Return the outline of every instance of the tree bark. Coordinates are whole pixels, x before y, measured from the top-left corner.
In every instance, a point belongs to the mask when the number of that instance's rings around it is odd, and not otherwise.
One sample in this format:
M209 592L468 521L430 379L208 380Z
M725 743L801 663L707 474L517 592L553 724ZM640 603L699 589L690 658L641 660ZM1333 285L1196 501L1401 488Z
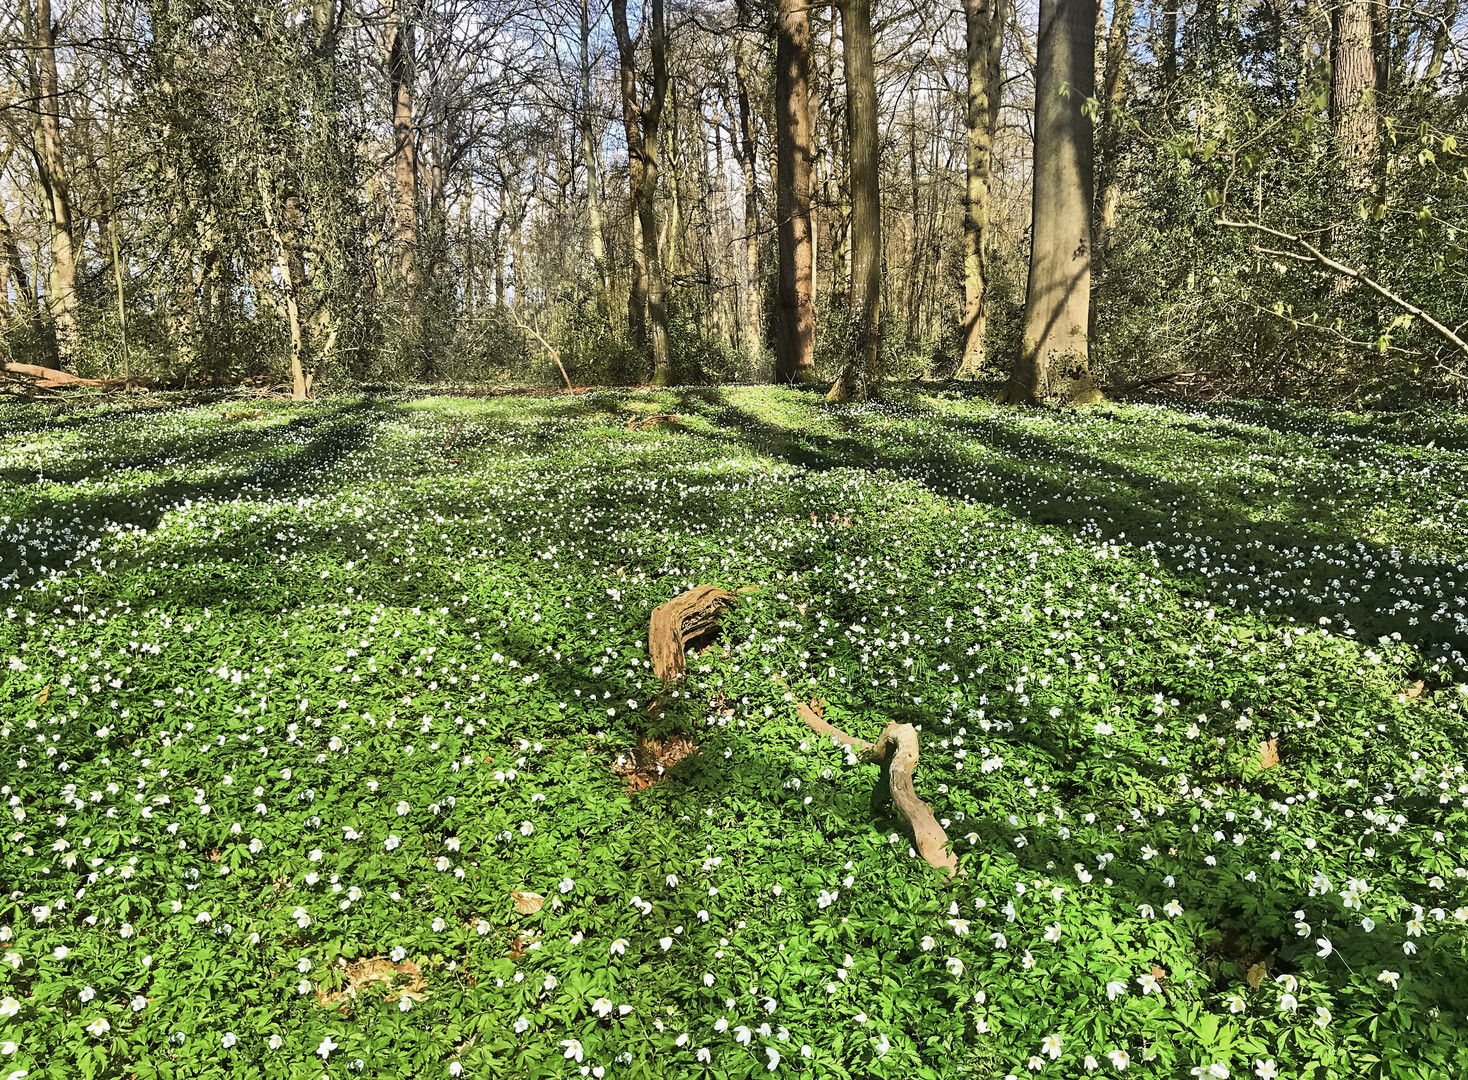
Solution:
M274 186L263 164L257 171L257 185L261 198L264 217L276 250L276 262L280 275L290 343L290 367L292 379L292 400L303 401L309 397L309 381L304 370L304 343L298 299L298 292L304 280L304 266L300 257L298 241L293 241L294 229L292 215L299 216L299 201L292 212L292 198L286 200L286 220L284 224L276 208Z
M131 388L133 375L130 352L128 317L125 294L124 270L121 262L120 243L117 222L116 187L117 173L114 149L114 112L108 52L104 51L101 60L103 104L105 113L103 153L104 157L105 225L99 230L107 236L110 253L110 265L114 281L119 325L120 349L122 355L125 387ZM102 0L102 38L110 41L109 3ZM0 280L0 303L3 303L7 290L4 282Z
M810 10L802 0L781 0L775 23L775 236L780 251L780 324L775 351L775 383L815 383L815 254L810 227L810 162L813 158L810 137Z
M987 281L984 260L991 224L992 147L1001 99L1002 77L1002 52L1006 15L1004 0L964 0L967 50L967 86L966 109L967 148L964 229L964 305L961 320L962 356L957 374L961 378L976 378L984 359Z
M1432 49L1425 77L1434 81L1440 77L1445 59L1449 42L1449 30L1455 25L1460 5L1458 0L1445 0L1442 17L1433 32Z
M4 212L4 205L0 202L0 331L10 329L16 319L28 317L36 302L30 288L29 277L25 269L16 237ZM0 174L9 162L14 147L7 146L0 156ZM16 302L13 308L10 301L10 293L12 286L15 290Z
M1159 64L1163 88L1168 88L1176 79L1178 68L1177 57L1178 17L1180 0L1162 0L1167 6L1163 12L1162 24L1159 47Z
M13 283L17 298L16 307L22 309L30 306L28 282L14 234L0 205L0 331L10 330L13 320L20 312L13 312L10 302L10 291Z
M667 122L663 124L663 153L660 171L665 180L668 208L661 221L662 232L659 250L666 280L677 277L686 267L686 225L683 180L684 155L680 140L680 114L677 82L670 80L668 100L666 111Z
M716 114L708 126L713 144L713 168L709 168L707 155L701 155L703 167L708 175L713 220L712 225L712 250L718 261L719 282L732 281L732 288L718 287L715 292L715 304L722 336L732 344L737 341L738 327L738 286L737 273L728 272L734 231L732 210L728 203L725 182L723 144L724 127Z
M422 12L422 0L387 0L387 11L392 21L388 61L394 144L393 159L394 181L394 243L398 273L409 294L409 307L416 307L419 280L418 253L418 176L417 143L413 114L414 17ZM405 5L415 5L412 10L405 10Z
M776 28L776 114L777 162L776 195L780 315L777 342L777 383L814 383L814 257L811 210L812 169L811 74L809 9L803 0L780 0Z
M1101 115L1097 128L1098 144L1096 148L1099 177L1094 223L1095 247L1099 259L1105 259L1111 250L1112 238L1121 199L1120 166L1121 122L1124 106L1130 25L1133 11L1133 0L1115 0L1107 38L1100 91Z
M748 284L743 314L745 351L752 356L757 356L763 343L763 314L760 260L760 231L757 174L758 149L749 89L750 80L749 43L744 32L738 32L733 42L734 68L740 143L740 161L744 182L744 226L745 270ZM740 14L743 19L745 4L740 3Z
M590 55L590 0L582 0L580 8L580 110L579 115L587 192L588 236L591 255L601 291L598 302L605 305L609 284L603 235L603 223L600 199L599 155L597 149L597 139L595 103L592 93L592 67Z
M839 0L846 81L847 137L852 208L850 229L851 269L847 354L827 398L832 401L864 400L881 379L878 317L881 297L882 226L879 196L879 147L872 22L872 0Z
M1331 79L1330 116L1334 129L1337 147L1351 190L1358 193L1371 189L1376 171L1378 66L1376 60L1372 9L1375 0L1341 0L1332 10Z
M645 277L647 339L651 356L654 385L671 385L672 375L655 199L658 175L658 131L668 90L663 0L649 0L648 7L652 83L646 104L640 100L634 42L629 32L626 0L612 0L613 23L619 51L623 117L629 156L629 181L633 210L641 231L642 264L639 276ZM629 302L629 322L638 290L634 285Z
M38 179L42 188L50 231L51 265L47 304L56 328L58 363L63 369L74 365L80 345L79 298L76 289L76 265L70 192L61 140L59 79L50 0L36 0L32 53L33 60L32 95L35 100L35 137L33 146ZM28 1L24 13L31 14Z
M1091 375L1088 350L1089 293L1091 262L1091 215L1093 196L1092 125L1083 108L1094 92L1094 0L1041 0L1036 54L1032 240L1022 346L1000 400L1013 404L1037 404L1048 401L1091 403L1102 398Z

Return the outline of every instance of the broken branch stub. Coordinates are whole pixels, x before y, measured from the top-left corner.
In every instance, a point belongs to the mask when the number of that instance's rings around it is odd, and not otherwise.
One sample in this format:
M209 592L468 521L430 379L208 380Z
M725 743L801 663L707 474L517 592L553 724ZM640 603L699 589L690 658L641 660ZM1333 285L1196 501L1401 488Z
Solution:
M873 757L881 764L881 776L872 796L873 813L881 812L890 803L895 804L898 813L907 823L912 833L916 850L928 863L952 876L958 869L956 856L947 849L947 837L928 805L916 795L913 785L913 775L919 760L919 744L916 730L911 724L900 724L894 721L889 723L882 733L873 751Z
M913 775L919 761L919 742L916 729L910 724L889 723L875 744L846 734L825 721L816 709L799 702L796 710L806 724L819 734L827 736L845 745L862 760L877 762L881 767L881 775L872 795L873 814L880 814L891 804L895 804L898 814L907 824L919 855L932 866L950 876L959 872L956 856L948 849L948 839L928 804L917 796L913 784Z
M684 650L712 638L719 628L721 615L736 605L737 595L715 586L704 585L685 592L654 609L651 616L648 641L653 673L665 682L681 679L685 672Z

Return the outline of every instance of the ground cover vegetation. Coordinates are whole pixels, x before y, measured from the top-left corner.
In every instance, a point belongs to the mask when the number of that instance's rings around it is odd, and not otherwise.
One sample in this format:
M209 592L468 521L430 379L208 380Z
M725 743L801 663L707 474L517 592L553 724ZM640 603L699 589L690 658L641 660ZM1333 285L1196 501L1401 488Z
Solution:
M831 408L809 393L765 388L486 398L386 397L0 406L0 772L8 820L0 857L0 1070L12 1077L852 1076L1461 1077L1468 1068L1468 774L1465 769L1468 423L1460 414L1352 415L1244 404L1021 413L960 395L890 392L883 403ZM877 772L801 724L794 705L819 699L836 725L870 739L891 719L920 726L919 788L952 838L962 874L949 881L916 858L898 823L867 805ZM653 679L645 642L651 608L701 582L747 591L679 685ZM627 777L638 741L678 737L681 761Z

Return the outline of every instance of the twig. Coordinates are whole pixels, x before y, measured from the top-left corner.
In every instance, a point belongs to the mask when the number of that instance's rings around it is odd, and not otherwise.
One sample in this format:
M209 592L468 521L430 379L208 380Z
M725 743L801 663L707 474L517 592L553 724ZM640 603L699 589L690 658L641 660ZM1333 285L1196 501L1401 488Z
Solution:
M826 722L810 705L801 702L796 704L796 711L803 721L819 734L828 736L851 748L859 756L870 754L875 745L862 739L848 735ZM816 705L824 705L822 701Z
M1369 277L1361 270L1352 268L1326 255L1302 237L1271 228L1256 222L1241 222L1229 220L1220 213L1218 221L1222 227L1256 232L1275 237L1303 249L1308 255L1258 248L1261 254L1267 253L1303 262L1312 262L1334 273L1359 282L1412 316L1420 319L1468 358L1468 343L1450 328L1419 307Z
M567 391L574 389L561 359L559 352L533 327L520 320L518 317L513 316L516 326L533 336L549 353L559 369L565 382Z
M453 444L456 440L465 422L465 419L460 419L453 430L450 436L446 441L441 452L442 454L446 454L451 448Z
M1168 381L1175 378L1192 377L1201 374L1195 371L1175 371L1168 373L1135 380L1117 387L1107 387L1107 393L1114 394L1126 393L1149 386Z

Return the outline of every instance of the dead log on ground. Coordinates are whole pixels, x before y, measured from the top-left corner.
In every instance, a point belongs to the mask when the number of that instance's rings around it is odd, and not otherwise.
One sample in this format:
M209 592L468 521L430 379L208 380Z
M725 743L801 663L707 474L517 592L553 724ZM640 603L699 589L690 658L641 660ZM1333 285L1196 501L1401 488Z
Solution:
M100 380L88 379L79 377L66 372L37 365L7 362L0 366L6 374L32 382L36 388L48 390L74 386L99 387L105 384Z
M919 761L919 742L916 729L910 724L889 723L874 744L849 735L826 722L814 708L802 703L797 705L799 716L816 732L834 739L850 748L860 759L881 764L881 775L872 795L872 812L880 815L891 802L908 826L918 853L926 862L951 877L959 871L956 857L948 848L948 838L928 805L915 794L913 775Z
M665 682L681 679L685 672L685 649L707 643L719 629L721 615L734 607L737 602L736 594L714 586L704 585L688 591L655 608L651 616L648 640L653 673Z

